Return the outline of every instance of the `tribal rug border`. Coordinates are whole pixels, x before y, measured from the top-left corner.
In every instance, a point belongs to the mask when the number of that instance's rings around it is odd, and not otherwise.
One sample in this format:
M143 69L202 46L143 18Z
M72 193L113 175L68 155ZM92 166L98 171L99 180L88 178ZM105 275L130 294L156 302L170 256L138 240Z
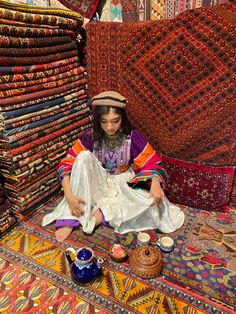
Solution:
M118 240L111 229L104 227L98 228L92 236L85 236L79 229L64 243L60 244L56 240L53 233L53 227L44 229L40 225L41 217L46 211L51 210L55 203L40 208L37 214L32 217L27 221L21 223L3 237L0 242L0 265L10 265L17 266L24 270L22 278L24 282L24 276L28 277L27 272L44 281L49 281L48 285L60 290L61 295L69 294L73 299L62 300L72 312L76 313L72 305L75 299L87 310L92 308L97 311L105 311L105 313L188 313L192 311L197 314L202 313L233 313L233 306L217 300L211 300L207 295L203 296L195 292L191 285L187 286L176 284L171 272L168 276L168 268L157 278L149 280L143 280L134 275L127 263L117 264L109 258L106 247ZM70 246L76 248L86 245L92 247L96 255L104 259L102 277L98 278L93 282L85 285L78 285L71 280L70 269L65 257L65 249ZM8 302L19 306L19 298L14 298L18 293L9 298L9 291L15 288L8 285L14 275L11 271L9 276L5 276L3 266L0 268L1 276L1 281L0 300L4 300L7 309ZM32 290L24 289L24 295L21 299L28 311L33 305L28 301L33 299ZM135 247L135 235L128 234L122 241L127 244L132 242ZM42 283L41 294L49 293ZM163 256L164 265L170 260L169 256ZM150 232L151 236L155 236L154 232ZM35 290L36 295L40 290ZM38 299L38 305L42 304ZM106 228L109 232L104 232ZM175 254L179 252L175 250Z

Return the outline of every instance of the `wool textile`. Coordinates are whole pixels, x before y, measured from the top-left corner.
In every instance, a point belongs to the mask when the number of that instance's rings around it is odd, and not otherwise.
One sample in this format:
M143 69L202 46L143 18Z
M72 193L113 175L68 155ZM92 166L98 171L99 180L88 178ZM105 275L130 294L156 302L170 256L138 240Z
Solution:
M169 200L175 203L187 204L192 207L225 212L230 212L228 205L232 188L235 167L231 166L209 166L198 163L190 162L166 156L162 156L162 160L163 166L168 175L168 181L167 188L165 192L167 195Z
M67 43L71 41L71 39L69 36L51 37L40 37L34 38L24 37L8 36L0 35L0 41L1 47L35 47L52 46L58 44L62 44Z
M78 21L78 26L82 26L83 21L83 17L79 14L72 11L57 8L43 7L37 7L29 5L25 5L13 3L10 3L7 1L0 0L0 7L2 11L3 17L9 20L21 20L26 23L33 20L34 23L38 23L42 25L44 20L46 21L48 25L60 25L60 27L72 28L76 29L77 25L76 23L75 25L73 20L71 23L71 19L77 21ZM52 17L49 16L52 15Z
M39 114L32 112L34 113L24 115L22 116L11 119L9 121L5 121L5 130L9 129L23 125L26 125L33 122L49 117L54 115L54 111L56 115L57 114L61 113L74 107L76 107L77 103L81 105L81 104L85 104L81 106L84 107L86 106L86 99L82 99L85 97L83 96L80 98L78 97L63 103L57 106L55 106L54 110L51 108L47 108L42 110L37 113Z
M55 169L61 158L65 156L67 149L83 130L91 126L91 111L87 102L87 73L80 63L77 36L82 37L80 33L82 26L83 18L80 14L66 10L13 4L0 0L0 89L0 171L4 179L4 190L9 205L4 214L0 213L0 225L1 231L7 230L17 221L24 219L36 209L39 204L58 192L60 188Z
M89 91L91 96L106 90L117 90L128 99L127 111L135 125L140 127L151 143L164 153L175 157L179 156L194 160L229 164L235 161L231 150L234 140L233 126L235 119L235 111L232 104L236 96L233 91L234 79L233 68L235 57L235 51L233 47L234 29L233 18L236 14L234 4L226 4L214 7L198 9L183 13L177 18L169 21L133 23L91 23L87 26L88 42L88 67Z
M75 42L70 42L63 45L57 45L46 47L23 48L17 47L19 48L0 48L0 55L3 56L13 56L17 57L22 56L37 56L48 55L60 52L68 51L72 50L77 47L76 46Z
M11 104L11 108L18 104L31 101L45 97L51 96L67 92L72 90L76 88L81 88L79 89L85 88L86 79L81 79L64 85L60 85L57 87L46 89L41 90L34 93L24 94L18 96L14 96L1 99L0 100L0 106L6 107L7 105ZM73 77L69 79L73 80Z
M80 67L78 62L74 62L57 68L46 71L40 71L32 73L22 73L5 75L1 75L0 79L1 87L3 87L3 91L5 89L4 84L8 84L18 82L22 82L29 85L33 82L37 80L46 78L51 77L62 74L62 73L73 70L74 68L78 69ZM33 85L38 85L36 84L32 84Z
M234 296L235 268L234 258L235 244L235 213L225 214L200 210L185 206L181 207L186 214L186 220L181 229L171 234L175 242L174 250L170 253L162 252L163 269L160 275L153 279L143 279L138 277L133 273L128 261L121 263L113 262L107 252L113 243L120 243L130 251L137 247L137 232L131 232L123 235L115 233L113 229L106 226L100 225L91 236L86 235L80 227L73 231L70 237L60 244L55 238L55 228L53 224L43 228L41 222L44 215L51 212L61 199L60 194L40 206L35 214L28 221L20 223L13 230L2 237L0 241L0 255L2 286L0 297L4 298L6 307L13 312L20 304L29 313L35 313L42 305L56 312L64 306L65 312L69 310L73 313L83 312L80 304L89 303L89 309L86 313L97 313L92 306L98 306L102 313L118 314L123 313L170 313L181 314L186 313L203 314L233 314L236 305ZM70 268L65 256L65 250L69 247L73 247L77 250L85 246L94 250L95 258L102 257L104 261L102 276L85 285L79 285L72 280ZM156 239L165 235L156 231L147 231L151 238L151 245L155 244ZM24 268L24 275L19 271L19 267ZM31 300L37 296L37 304ZM9 291L16 297L9 297ZM47 294L50 290L50 298L46 298ZM24 284L24 293L20 291ZM49 290L51 284L56 286ZM75 297L80 298L79 304ZM47 286L43 283L47 279Z
M55 76L53 81L48 80L50 81L43 82L40 84L29 86L23 87L17 86L17 88L13 89L11 89L0 92L0 99L5 98L18 96L26 94L29 94L41 91L50 89L55 88L82 80L85 76L83 74L79 75L74 74L73 76L66 77L68 76L66 74L58 79Z
M91 1L83 0L58 0L59 2L73 12L77 12L83 17L88 18L86 19L91 19L96 9L98 4L98 0L89 0Z
M233 2L219 5L187 11L181 14L176 19L133 23L98 23L94 22L87 25L87 34L88 38L87 53L89 88L90 97L105 90L116 90L128 99L127 112L134 126L138 127L146 136L148 140L157 150L166 155L182 159L218 165L234 165L236 161L234 146L235 142L235 130L236 112L233 105L235 101L235 88L234 65L236 57L233 41L235 37L235 26L236 6Z
M73 66L70 70L70 66L68 66L66 71L51 76L41 75L45 77L39 79L26 81L27 75L12 75L10 78L8 75L8 79L9 77L11 81L15 79L20 80L21 77L25 78L25 81L21 81L6 83L0 84L0 87L1 91L9 90L14 89L31 86L34 85L38 85L44 83L46 83L59 80L59 79L68 78L66 77L77 75L81 73L79 69L79 68ZM35 76L36 78L38 73L36 73Z
M34 114L38 111L51 107L52 108L55 106L60 105L60 104L74 99L75 98L80 97L83 95L84 91L83 89L78 89L72 93L60 95L57 97L50 99L38 99L38 101L33 102L25 103L26 106L22 106L21 108L18 108L10 110L7 107L6 111L2 111L2 115L5 119L5 124L11 123L12 122L18 119L22 120L23 115Z
M3 74L7 74L12 75L10 74L27 73L31 73L48 70L55 69L59 67L63 66L76 62L78 62L79 59L77 55L73 57L62 60L57 61L50 63L45 63L41 64L24 66L2 67L0 69L0 73Z
M1 25L0 23L0 35L4 35L24 37L38 37L63 36L69 36L74 39L75 38L75 34L72 30L68 29L58 29L42 28L44 27L38 28L32 28L29 26L19 27L21 26Z

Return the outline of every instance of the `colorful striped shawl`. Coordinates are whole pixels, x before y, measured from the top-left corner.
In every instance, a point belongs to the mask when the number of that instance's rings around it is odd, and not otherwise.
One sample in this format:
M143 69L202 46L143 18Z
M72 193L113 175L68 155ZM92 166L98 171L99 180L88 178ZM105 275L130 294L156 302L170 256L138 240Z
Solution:
M130 158L129 163L134 171L135 175L128 183L131 187L136 188L142 188L149 189L152 176L157 176L159 179L163 187L165 187L166 177L165 170L161 166L161 158L138 130L133 130L130 137L131 141ZM88 128L84 133L67 152L67 156L61 161L57 168L57 171L60 182L65 176L70 174L73 165L78 154L82 151L86 150L93 151L93 147L92 130Z

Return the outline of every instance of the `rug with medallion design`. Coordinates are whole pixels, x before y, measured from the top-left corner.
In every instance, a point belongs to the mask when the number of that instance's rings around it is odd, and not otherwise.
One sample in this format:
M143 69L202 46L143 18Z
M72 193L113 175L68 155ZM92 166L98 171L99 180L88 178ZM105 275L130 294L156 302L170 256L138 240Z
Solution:
M91 97L103 91L112 90L120 92L128 101L127 112L132 125L143 133L149 142L157 151L174 158L202 163L206 165L234 166L236 162L235 151L235 127L236 113L234 109L235 61L236 55L234 45L236 18L236 9L235 0L230 2L209 7L203 7L183 12L174 18L151 21L119 23L101 23L91 22L86 25L87 43L87 65L89 85L88 93ZM173 13L172 6L182 1L169 1L166 14L171 17ZM236 204L236 174L231 199L232 206Z
M58 194L47 204L41 205L34 216L25 221L20 223L2 237L0 241L0 312L8 314L15 313L119 313L172 313L176 314L189 313L199 314L204 313L217 314L234 313L235 307L236 260L235 248L235 212L227 213L209 212L181 206L186 215L185 224L179 231L172 233L176 245L172 253L162 253L164 267L162 272L156 279L146 280L137 277L131 270L128 263L114 263L108 255L109 247L116 242L120 242L129 249L134 249L137 244L137 233L129 233L122 235L114 233L112 229L104 226L99 226L91 236L85 235L80 228L74 231L68 240L61 244L57 242L54 236L54 226L41 227L42 217L53 209L62 197ZM77 249L83 246L88 246L93 249L97 257L103 257L103 275L87 285L78 285L71 280L70 269L65 257L65 248L72 247ZM161 234L155 231L150 231L152 245Z

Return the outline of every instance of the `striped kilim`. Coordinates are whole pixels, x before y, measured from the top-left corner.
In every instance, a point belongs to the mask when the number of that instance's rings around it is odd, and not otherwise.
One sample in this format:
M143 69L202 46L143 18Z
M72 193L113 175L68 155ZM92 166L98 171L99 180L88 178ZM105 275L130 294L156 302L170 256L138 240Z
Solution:
M54 229L52 225L42 229L41 224L42 216L53 209L59 200L58 196L48 204L41 206L36 214L27 221L21 223L5 235L0 241L0 275L1 279L0 300L0 312L9 313L101 313L131 313L168 313L179 314L188 313L201 314L206 313L213 314L233 314L233 307L222 298L215 303L210 294L213 293L215 300L219 297L219 292L213 292L211 283L205 288L203 283L207 281L206 270L207 268L210 276L214 275L212 270L223 272L222 265L226 272L226 265L222 258L217 264L217 259L211 260L208 254L201 253L201 242L195 245L197 232L207 238L208 232L199 229L206 217L206 213L202 213L196 221L196 228L192 231L192 226L194 214L191 210L185 227L175 235L176 247L173 253L163 253L163 259L164 269L158 277L148 280L137 277L130 268L128 263L114 263L108 255L108 247L118 241L132 250L135 246L137 238L134 233L123 235L114 234L113 230L101 225L92 236L85 235L80 229L74 231L70 238L63 243L58 243L54 236ZM101 257L104 261L102 265L103 271L102 276L85 285L79 285L72 281L69 265L66 260L65 253L66 248L71 247L77 249L83 246L88 246L94 250L96 257ZM233 229L232 218L226 215L220 217L214 214L206 221L224 222L226 230L230 231L230 223ZM201 291L209 294L197 294L192 287L194 281L198 281L201 276L202 287L198 287ZM179 285L173 280L178 279L181 283L181 273L183 277L190 273L188 280L188 288L183 283ZM228 280L227 284L229 292L224 295L231 292L231 274L228 269L228 274L224 273ZM193 236L188 241L187 251L182 244L189 233ZM224 241L228 247L234 248L227 240L227 234ZM229 268L234 268L232 257L229 261ZM220 287L222 296L224 293L223 280ZM154 232L150 232L151 240L154 241ZM196 279L192 275L196 272ZM214 245L212 249L218 249ZM204 264L209 265L205 269ZM211 265L215 266L211 271ZM229 302L233 302L233 298Z

